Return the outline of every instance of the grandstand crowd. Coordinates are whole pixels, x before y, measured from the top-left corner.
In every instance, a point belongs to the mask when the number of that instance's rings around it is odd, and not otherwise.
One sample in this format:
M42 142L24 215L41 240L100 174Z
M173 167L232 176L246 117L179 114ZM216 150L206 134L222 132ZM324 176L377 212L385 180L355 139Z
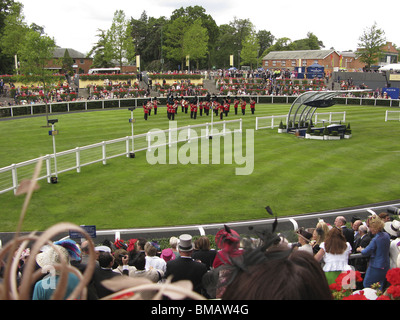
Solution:
M179 284L181 280L191 281L192 291L199 299L236 300L304 300L363 299L371 300L395 299L400 297L400 258L399 254L400 236L398 215L385 212L363 220L355 216L349 222L342 216L337 216L332 226L320 219L316 225L296 230L297 241L290 241L282 234L278 233L278 218L270 229L254 231L256 235L251 237L241 235L226 225L213 236L193 237L187 233L168 238L162 245L152 239L138 238L126 240L112 239L95 244L89 240L75 241L66 239L44 246L36 256L31 256L29 247L13 257L18 263L17 277L20 282L24 275L24 267L30 259L35 259L36 270L42 269L41 276L32 283L30 294L31 300L49 300L56 289L48 283L51 278L58 284L60 273L47 273L55 264L65 261L83 274L89 262L90 246L94 247L96 265L87 287L87 300L108 299L127 299L131 298L152 299L156 293L135 293L135 287L130 287L131 281L140 279L140 284L153 284L161 288L167 284ZM78 285L80 277L70 272L64 297L68 297ZM163 299L176 299L166 293ZM125 283L125 288L115 289ZM115 282L116 287L109 285Z
M12 83L4 83L0 77L0 95L6 99L2 99L0 106L22 105L44 103L45 98L47 102L81 101L105 99L135 98L151 97L151 90L155 90L157 95L166 97L172 95L180 97L187 96L204 96L211 93L200 84L195 85L188 79L178 80L171 84L164 81L152 81L150 73L148 82L139 86L140 81L111 81L106 79L103 84L92 84L83 89L79 89L71 82L65 81L49 88L45 95L42 87L28 86L17 87ZM259 69L246 71L234 70L205 71L201 73L204 79L214 80L219 94L224 95L262 95L295 96L309 90L325 90L334 89L327 86L329 77L310 79L299 79L297 73L288 69L264 70ZM355 85L351 79L340 80L340 90L368 89L365 84ZM366 94L363 97L381 99L390 98L378 88ZM88 94L83 97L78 90L86 90ZM174 73L170 71L169 75Z

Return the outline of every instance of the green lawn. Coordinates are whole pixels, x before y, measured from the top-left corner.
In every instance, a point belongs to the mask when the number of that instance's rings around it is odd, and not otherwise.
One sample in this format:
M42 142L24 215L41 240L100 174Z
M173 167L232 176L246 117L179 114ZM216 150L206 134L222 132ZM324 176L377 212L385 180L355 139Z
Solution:
M354 132L350 140L331 141L304 140L288 134L278 134L276 129L264 129L255 132L254 153L254 170L252 174L241 176L235 175L236 164L226 164L150 165L146 159L146 152L137 153L135 159L121 157L109 160L106 165L100 163L84 167L81 173L71 171L59 175L59 184L49 184L44 180L39 183L41 188L32 198L24 224L23 230L43 230L58 222L66 221L78 224L95 224L98 229L111 228L126 228L211 223L263 218L266 214L264 207L268 205L281 216L328 210L383 201L399 199L400 164L400 138L399 121L383 122L386 108L378 107L344 106L337 105L319 112L347 111L346 118ZM58 152L64 150L130 135L130 112L126 110L101 111L50 116L59 120L56 126L60 133L56 138ZM38 157L52 152L52 143L43 117L0 121L0 167ZM9 192L0 196L1 209L0 231L14 231L24 199ZM166 129L169 125L165 108L159 108L159 114L144 122L142 109L135 110L135 134L143 133L153 128ZM243 129L255 129L255 116L282 115L289 111L290 105L257 105L256 115L247 114L243 118ZM204 117L194 120L179 112L177 117L178 127L210 121ZM230 114L227 120L241 118Z

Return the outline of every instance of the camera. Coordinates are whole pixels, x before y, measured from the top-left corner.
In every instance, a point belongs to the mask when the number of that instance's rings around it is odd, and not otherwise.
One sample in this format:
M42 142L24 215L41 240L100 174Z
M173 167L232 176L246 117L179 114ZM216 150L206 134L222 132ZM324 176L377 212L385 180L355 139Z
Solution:
M394 207L388 207L387 210L388 213L391 214L395 214L400 215L400 208Z

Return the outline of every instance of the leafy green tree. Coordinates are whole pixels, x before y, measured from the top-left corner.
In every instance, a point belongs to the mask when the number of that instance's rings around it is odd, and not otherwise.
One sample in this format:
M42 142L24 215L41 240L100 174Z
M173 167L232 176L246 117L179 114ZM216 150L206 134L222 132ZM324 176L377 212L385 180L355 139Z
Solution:
M234 38L235 28L228 24L224 24L219 27L219 35L214 51L215 63L217 67L226 68L230 66L229 64L230 60L230 55L235 55L237 52L237 47L234 43ZM236 61L234 58L234 64L237 65Z
M98 39L97 43L93 46L91 50L87 55L87 57L91 57L93 54L93 67L98 68L103 68L112 67L114 66L112 62L112 56L110 55L107 56L105 51L105 47L107 42L107 34L106 36L107 31L106 30L98 29L98 33L97 35Z
M270 31L262 30L261 30L257 32L257 36L260 46L260 52L262 53L268 48L273 45L274 40L275 42L275 37L272 35Z
M208 67L215 62L214 48L216 47L219 33L219 29L215 21L211 15L207 14L205 8L195 5L197 6L190 6L185 8L181 7L180 9L174 10L170 18L171 22L172 21L180 17L187 17L188 27L192 25L196 20L200 19L202 27L207 28L208 40Z
M3 40L1 39L0 38L0 74L11 74L13 69L13 62L14 56L9 54L4 53L3 50L4 46L1 45L2 43L3 45ZM0 2L0 37L5 34L4 33L4 29L6 24L6 21L5 21L7 17L10 13L11 12L10 8L13 6L14 2L13 0L3 0L1 1Z
M208 48L208 33L206 28L202 27L200 18L198 19L191 25L193 26L189 27L184 36L184 40L183 45L184 54L189 56L191 60L196 61L198 70L199 66L199 60L207 58Z
M47 93L51 84L53 84L54 79L52 70L46 69L46 67L53 58L54 51L56 47L55 40L46 35L30 29L26 34L23 43L18 52L20 63L20 75L18 75L18 81L25 84L30 83L34 83L42 86L43 90L44 98L46 109L46 127L48 124L48 114Z
M64 54L64 55L61 61L62 67L62 72L64 73L72 76L74 73L73 66L72 68L73 63L73 59L70 57L68 49L65 49Z
M133 40L131 35L132 31L130 26L125 17L125 14L123 10L117 10L114 15L111 27L108 31L106 37L106 42L104 48L106 56L109 56L118 63L118 65L122 68L123 63L130 63L134 61L135 55Z
M367 66L368 69L370 69L372 64L376 63L382 55L381 48L386 42L385 33L382 29L378 28L377 23L376 22L369 28L365 29L363 33L359 38L359 42L358 44L359 48L356 52L356 56L359 57L360 61L364 62Z
M141 58L141 64L145 69L149 66L151 70L161 70L163 65L162 61L163 57L162 49L163 35L163 29L167 22L167 18L163 17L158 18L148 17L145 11L141 15L140 19L131 19L129 23L132 29L131 34L135 47L135 51Z
M186 56L183 49L185 32L188 27L188 21L187 17L180 17L176 19L169 22L163 32L163 45L162 49L165 54L166 58L169 59L175 63L180 63L183 67Z
M4 17L3 21L4 27L3 25L2 32L0 38L0 44L1 52L4 56L4 57L8 62L9 66L15 65L12 63L15 55L17 55L19 49L23 43L25 36L29 29L28 25L24 20L25 18L23 14L23 5L17 2L11 4L8 8L8 14ZM9 70L11 69L9 68L3 67Z
M233 37L233 54L235 55L237 54L236 58L240 65L242 46L242 45L245 39L253 32L254 32L254 27L252 23L251 23L249 19L239 19L235 17L234 16L234 21L230 22L230 26L232 26L234 30Z
M307 38L296 40L292 42L292 46L293 50L318 50L322 48L320 47L324 47L323 42L318 39L312 32L308 32L307 37Z
M253 67L258 65L259 61L259 54L260 46L258 38L256 34L254 33L253 33L248 36L245 39L242 44L241 60L241 65L250 65L251 69L253 69Z

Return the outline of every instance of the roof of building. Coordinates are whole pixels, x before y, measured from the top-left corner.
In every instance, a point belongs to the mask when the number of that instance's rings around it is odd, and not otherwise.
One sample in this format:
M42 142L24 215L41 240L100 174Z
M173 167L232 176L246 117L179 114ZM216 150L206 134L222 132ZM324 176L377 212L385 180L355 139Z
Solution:
M331 49L327 50L310 50L288 51L273 51L267 54L263 59L264 60L268 60L291 59L312 59L316 60L320 59L324 59L330 55L331 54L335 52L337 53L335 50Z
M63 58L65 53L65 50L68 50L68 52L71 58L76 59L83 59L87 57L82 53L74 49L70 48L56 48L54 51L54 58Z

